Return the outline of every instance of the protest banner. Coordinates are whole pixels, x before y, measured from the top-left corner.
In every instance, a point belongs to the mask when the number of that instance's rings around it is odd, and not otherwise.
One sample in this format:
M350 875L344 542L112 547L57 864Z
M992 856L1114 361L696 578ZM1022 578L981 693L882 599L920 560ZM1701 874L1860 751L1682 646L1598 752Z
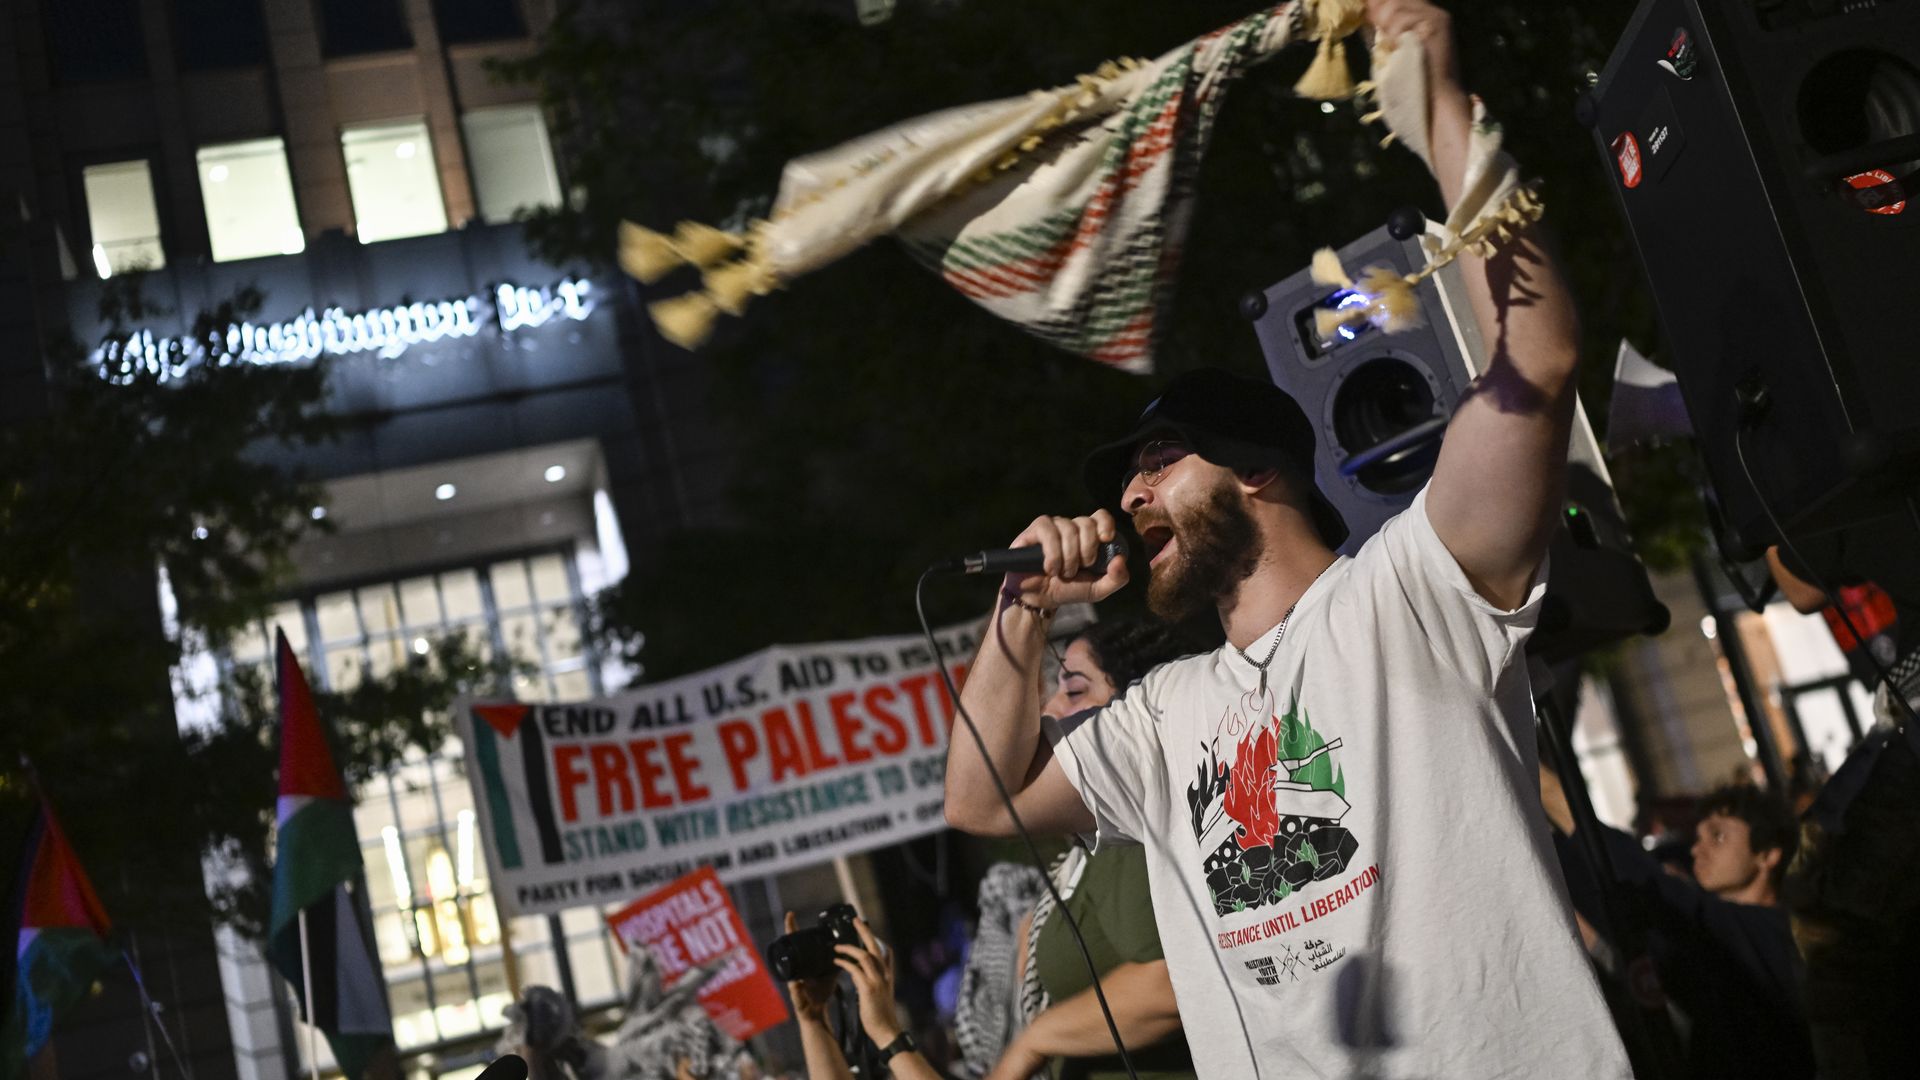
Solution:
M657 963L664 986L670 989L695 968L722 965L697 993L697 1000L719 1028L740 1042L787 1021L785 998L771 977L723 885L711 867L703 867L607 916L607 920L624 952L638 946L649 950Z
M504 915L535 915L626 899L706 865L725 883L759 877L911 839L943 828L944 763L952 704L924 637L913 635L795 647L777 646L704 672L590 701L550 704L463 700L455 709L498 907ZM937 634L944 660L958 682L977 641L977 623Z

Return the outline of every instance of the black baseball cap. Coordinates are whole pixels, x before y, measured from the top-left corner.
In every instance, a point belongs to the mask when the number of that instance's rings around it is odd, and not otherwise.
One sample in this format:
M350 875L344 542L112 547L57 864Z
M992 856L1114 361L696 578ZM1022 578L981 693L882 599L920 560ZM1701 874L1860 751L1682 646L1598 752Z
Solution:
M1317 430L1292 396L1266 380L1242 376L1217 368L1201 368L1175 377L1146 408L1126 436L1092 450L1084 465L1085 484L1099 505L1120 510L1119 499L1137 447L1157 432L1176 434L1204 460L1235 470L1290 466L1312 482ZM1328 547L1338 548L1350 530L1333 504L1313 485L1310 494L1314 523Z

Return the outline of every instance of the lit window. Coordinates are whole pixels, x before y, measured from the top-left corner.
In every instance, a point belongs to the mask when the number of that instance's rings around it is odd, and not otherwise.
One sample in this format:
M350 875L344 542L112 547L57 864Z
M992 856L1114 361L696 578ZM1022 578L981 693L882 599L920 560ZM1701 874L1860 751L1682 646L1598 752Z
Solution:
M200 148L196 156L214 262L221 262L272 255L300 253L305 247L282 138L274 137Z
M558 206L560 199L560 187L544 120L538 105L519 105L470 111L462 116L473 180L481 218L488 223L510 222L518 211Z
M344 129L341 137L359 241L368 243L445 231L448 224L427 126L421 119L354 126Z
M159 269L165 262L149 165L144 159L85 167L82 177L92 238L92 262L101 279L130 271Z

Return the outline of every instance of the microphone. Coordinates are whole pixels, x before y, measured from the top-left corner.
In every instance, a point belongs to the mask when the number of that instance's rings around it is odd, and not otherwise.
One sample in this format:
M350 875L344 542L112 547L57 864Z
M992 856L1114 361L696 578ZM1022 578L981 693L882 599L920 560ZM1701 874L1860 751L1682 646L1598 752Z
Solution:
M527 1062L519 1056L512 1054L503 1054L497 1058L480 1073L476 1080L527 1080L529 1069Z
M1039 544L1019 548L985 550L938 563L932 568L938 572L969 574L992 573L1041 573L1044 565L1044 550ZM1117 535L1114 539L1101 544L1098 567L1102 569L1114 556L1127 557L1131 549L1123 538Z

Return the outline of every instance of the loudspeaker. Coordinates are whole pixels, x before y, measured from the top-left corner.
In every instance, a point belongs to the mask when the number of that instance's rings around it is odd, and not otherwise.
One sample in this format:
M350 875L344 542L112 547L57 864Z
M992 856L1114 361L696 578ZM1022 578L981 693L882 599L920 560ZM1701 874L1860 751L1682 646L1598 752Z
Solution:
M1367 326L1319 334L1314 312L1364 302L1353 294L1316 283L1305 270L1241 301L1242 314L1252 320L1273 382L1294 397L1318 429L1315 481L1352 530L1341 551L1351 555L1389 519L1406 508L1431 476L1448 420L1466 388L1485 365L1485 347L1456 264L1427 277L1416 290L1423 318L1419 327L1392 334ZM1576 407L1562 526L1551 543L1548 591L1529 651L1553 663L1612 642L1665 629L1668 619L1633 551L1612 484L1584 410ZM1427 264L1417 238L1422 226L1417 213L1401 210L1387 226L1339 249L1341 263L1353 271L1386 265L1405 275Z
M1758 490L1791 533L1817 532L1876 516L1920 480L1920 329L1914 300L1920 283L1920 3L1913 0L1644 0L1580 111L1611 179L1661 316L1665 342L1733 539L1751 552L1773 540Z

